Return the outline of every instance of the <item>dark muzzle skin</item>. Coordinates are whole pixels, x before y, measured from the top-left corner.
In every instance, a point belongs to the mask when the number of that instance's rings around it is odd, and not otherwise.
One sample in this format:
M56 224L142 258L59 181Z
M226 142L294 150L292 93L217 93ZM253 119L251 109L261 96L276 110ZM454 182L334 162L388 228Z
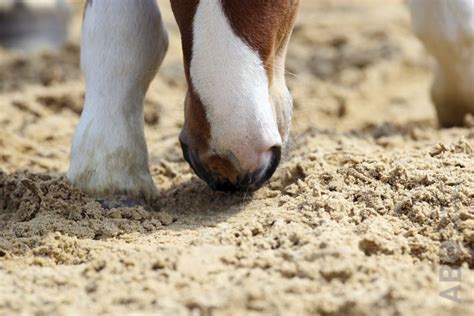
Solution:
M231 172L236 176L223 176L224 173L214 169L212 169L212 163L205 163L201 160L198 152L191 149L187 144L180 140L180 144L183 152L184 157L198 177L205 181L211 189L216 191L231 192L242 192L255 191L264 185L272 176L280 163L281 157L281 146L275 146L271 148L272 156L269 163L262 168L253 172L248 172L237 169L228 159L217 156L211 157L211 160L219 160L232 168Z

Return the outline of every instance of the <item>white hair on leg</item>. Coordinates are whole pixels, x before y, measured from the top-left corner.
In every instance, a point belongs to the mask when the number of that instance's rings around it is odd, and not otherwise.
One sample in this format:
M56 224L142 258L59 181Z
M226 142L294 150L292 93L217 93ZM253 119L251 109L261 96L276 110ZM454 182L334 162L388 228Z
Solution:
M473 87L474 73L474 2L470 0L410 0L409 4L411 11L413 30L421 40L427 49L436 59L436 69L435 78L432 88L432 94L441 124L447 126L462 124L462 118L467 113L474 113L474 91Z
M101 0L92 2L87 8L83 28L81 58L81 65L86 81L86 93L84 109L73 139L70 166L67 176L72 184L94 195L125 194L132 196L150 198L155 194L156 190L148 168L148 154L144 136L143 107L144 96L166 52L168 40L165 28L162 22L159 10L154 0L131 1L125 0Z

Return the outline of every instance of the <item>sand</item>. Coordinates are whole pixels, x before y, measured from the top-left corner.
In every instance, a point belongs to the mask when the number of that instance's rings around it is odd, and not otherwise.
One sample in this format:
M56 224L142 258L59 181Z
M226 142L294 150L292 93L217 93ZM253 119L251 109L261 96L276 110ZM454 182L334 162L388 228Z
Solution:
M227 194L213 192L193 174L183 159L176 139L183 121L182 106L185 91L178 31L166 0L161 4L171 37L169 53L147 96L145 120L152 174L160 194L151 207L102 208L100 202L71 187L65 178L71 137L82 108L84 86L79 67L79 46L80 12L76 13L68 45L59 52L40 53L32 56L0 49L0 241L0 314L73 315L111 314L202 315L467 315L474 307L474 127L472 117L466 117L465 127L439 130L428 95L431 78L431 60L410 31L408 11L401 1L360 0L303 1L288 57L288 83L296 101L291 142L280 167L268 185L253 194ZM456 294L463 302L455 302L445 297Z

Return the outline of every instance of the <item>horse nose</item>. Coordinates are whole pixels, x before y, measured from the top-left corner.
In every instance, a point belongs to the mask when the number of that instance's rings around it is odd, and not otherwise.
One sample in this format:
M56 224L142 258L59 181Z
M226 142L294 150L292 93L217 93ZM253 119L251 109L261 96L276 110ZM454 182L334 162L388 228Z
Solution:
M259 188L272 176L279 164L281 157L281 146L277 145L272 147L265 151L246 156L247 161L243 161L234 155L230 159L215 155L209 158L204 161L200 159L198 154L182 143L182 147L184 156L196 174L208 184L213 190L230 192L241 191L252 191Z
M268 150L251 156L249 161L244 161L235 159L219 159L209 162L209 167L211 171L207 176L206 181L211 188L220 191L253 191L259 188L272 176L279 164L281 157L281 146L273 146Z

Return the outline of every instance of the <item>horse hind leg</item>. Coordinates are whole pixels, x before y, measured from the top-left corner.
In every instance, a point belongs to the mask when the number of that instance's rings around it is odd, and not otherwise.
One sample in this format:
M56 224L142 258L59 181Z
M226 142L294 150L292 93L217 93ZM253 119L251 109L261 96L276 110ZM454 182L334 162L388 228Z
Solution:
M464 119L467 114L474 114L474 29L473 25L474 7L471 0L410 0L409 3L411 11L413 28L416 34L423 43L429 53L435 57L436 69L431 94L440 125L444 127L458 126L463 124Z

